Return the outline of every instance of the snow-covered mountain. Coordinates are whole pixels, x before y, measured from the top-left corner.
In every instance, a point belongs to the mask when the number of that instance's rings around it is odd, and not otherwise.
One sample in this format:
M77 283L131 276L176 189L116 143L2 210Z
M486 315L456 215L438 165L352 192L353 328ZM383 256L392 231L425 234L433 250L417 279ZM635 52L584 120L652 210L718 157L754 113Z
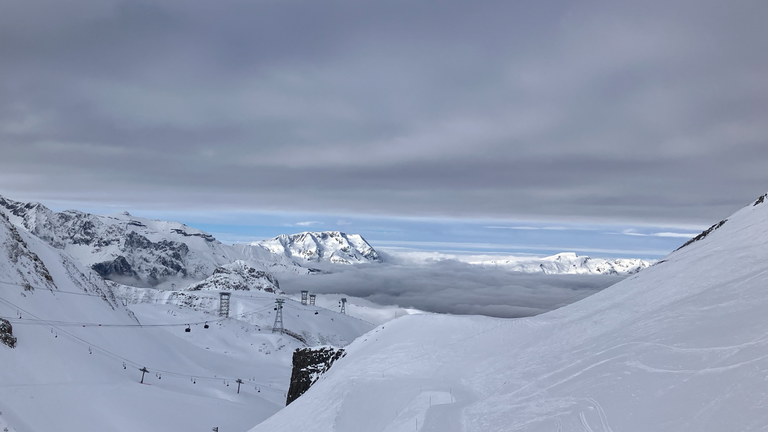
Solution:
M483 266L495 266L504 268L510 271L529 273L560 274L593 274L626 275L634 274L650 266L653 263L639 259L611 259L591 258L587 256L579 256L571 251L539 259L497 260L485 261L474 263Z
M346 315L286 299L284 324L293 336L271 332L277 295L264 291L232 291L230 319L218 317L218 291L161 291L149 288L122 287L104 280L62 250L54 248L0 216L0 317L11 324L16 348L0 344L0 430L7 427L9 432L156 431L245 430L284 406L293 350L318 343L342 347L374 326ZM242 379L242 389L235 380Z
M163 284L167 288L195 283L213 275L215 271L226 272L226 265L242 261L257 271L268 273L310 274L320 272L315 266L380 262L377 252L359 235L336 232L308 233L285 235L253 245L226 245L215 239L212 235L177 222L153 220L133 216L126 212L113 215L96 215L73 210L54 212L39 203L22 203L0 197L0 211L8 216L13 223L25 229L54 247L65 251L106 278L128 285L151 287ZM277 279L269 275L275 285Z
M118 310L126 313L126 310L110 290L108 284L98 277L91 277L91 272L66 253L41 245L41 241L37 238L17 229L4 214L0 214L0 283L4 288L3 293L17 289L7 287L19 287L24 290L19 293L23 299L33 296L40 290L48 291L56 296L58 284L64 283L75 287L92 297L98 298L113 311ZM35 251L44 253L43 258ZM9 304L7 300L2 301Z
M0 197L0 210L9 216L10 220L56 248L64 250L84 264L92 268L104 277L132 285L143 286L154 286L168 280L200 280L209 276L220 266L231 263L240 258L230 247L219 242L211 235L180 223L145 219L132 216L126 212L107 216L95 215L74 210L55 212L38 203L20 203Z
M216 269L213 274L204 280L195 284L190 285L186 290L191 291L209 290L226 291L235 291L262 290L271 293L282 293L279 288L279 283L274 276L264 271L256 269L244 261L238 260L231 264L225 265Z
M471 432L519 431L628 431L687 431L706 432L767 430L768 420L766 385L768 374L768 292L766 286L768 243L768 204L758 200L649 268L601 292L563 308L534 317L515 319L437 315L411 315L382 325L346 348L347 353L309 391L270 419L254 428L252 432L462 431Z
M381 262L381 258L371 245L358 234L347 234L336 231L328 231L326 232L305 232L289 235L280 235L272 239L262 241L257 244L273 254L284 256L297 261L302 264L355 264Z

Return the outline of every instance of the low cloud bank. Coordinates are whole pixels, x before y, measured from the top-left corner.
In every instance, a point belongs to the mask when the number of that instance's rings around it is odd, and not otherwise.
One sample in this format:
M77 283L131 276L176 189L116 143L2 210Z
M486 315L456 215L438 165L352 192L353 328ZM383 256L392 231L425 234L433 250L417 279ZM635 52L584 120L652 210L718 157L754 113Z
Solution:
M518 273L495 268L485 268L454 260L442 260L418 265L388 264L342 267L329 274L303 276L283 274L279 278L282 289L288 293L297 293L303 289L318 294L338 293L363 298L378 304L414 308L432 312L456 314L478 314L496 317L511 318L536 315L572 303L602 290L622 280L626 276L588 275L551 275Z

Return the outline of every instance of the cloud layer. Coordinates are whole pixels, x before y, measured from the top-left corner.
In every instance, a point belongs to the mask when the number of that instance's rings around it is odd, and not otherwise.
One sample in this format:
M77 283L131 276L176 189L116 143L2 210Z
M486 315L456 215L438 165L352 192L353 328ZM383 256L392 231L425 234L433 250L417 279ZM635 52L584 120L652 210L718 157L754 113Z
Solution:
M405 265L389 264L347 267L330 274L306 276L280 275L281 288L288 293L297 293L304 289L317 294L341 294L363 298L381 305L392 305L415 308L432 312L456 314L476 314L509 318L535 315L558 308L600 291L624 278L615 276L525 274L505 271L501 269L479 267L455 260L441 260L421 265Z
M190 209L212 208L494 218L535 217L702 223L718 220L763 192L768 185L768 122L768 28L764 24L768 4L760 1L654 0L639 2L584 1L516 2L493 0L481 3L453 0L355 2L345 1L203 1L33 0L4 3L0 22L0 192L13 198L138 204L147 207Z

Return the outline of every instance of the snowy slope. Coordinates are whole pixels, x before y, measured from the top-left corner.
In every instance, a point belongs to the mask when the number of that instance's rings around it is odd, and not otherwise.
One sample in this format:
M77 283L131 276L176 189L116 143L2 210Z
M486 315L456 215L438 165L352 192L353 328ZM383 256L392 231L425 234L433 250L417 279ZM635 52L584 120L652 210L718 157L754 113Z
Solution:
M185 431L208 430L217 425L221 431L245 430L275 412L284 405L290 371L292 350L306 345L289 335L273 334L262 322L271 323L274 294L250 291L239 293L245 298L233 298L232 318L222 319L208 310L188 307L182 302L150 302L125 306L114 294L112 287L70 256L0 218L0 316L10 321L18 341L16 349L0 346L0 425L19 432ZM286 308L285 327L310 335L324 343L344 344L371 328L367 323L329 311L296 306L292 303ZM239 395L236 391L236 377L245 380ZM149 370L141 384L141 366ZM217 292L202 292L214 297Z
M304 267L292 258L287 256L283 253L273 253L267 249L258 245L246 244L235 244L231 246L243 259L249 262L256 262L268 271L274 274L286 273L304 275L316 273L321 271L310 267Z
M281 235L272 239L261 241L258 245L274 254L282 255L302 264L353 264L381 262L379 255L359 234L348 234L336 231L328 231L326 232L305 232L289 235Z
M324 378L295 402L251 431L256 432L302 431L379 432L410 431L590 431L594 432L627 431L768 431L768 297L768 204L762 203L742 209L709 234L672 254L652 267L582 301L539 316L514 320L433 315L411 315L385 324L349 346L347 356L336 363Z
M529 273L562 274L594 274L627 275L634 274L650 266L650 262L639 259L609 259L591 258L587 256L579 256L572 251L538 259L523 258L516 260L497 260L474 262L473 264L485 266L495 266L504 268L510 271Z

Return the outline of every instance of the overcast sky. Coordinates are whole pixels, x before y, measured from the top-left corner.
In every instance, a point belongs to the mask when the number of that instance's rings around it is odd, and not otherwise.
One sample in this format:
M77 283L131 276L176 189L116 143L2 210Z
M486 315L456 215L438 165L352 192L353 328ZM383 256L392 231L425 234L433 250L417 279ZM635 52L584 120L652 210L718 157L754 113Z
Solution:
M410 0L365 1L221 0L216 1L0 0L0 194L16 200L38 200L58 208L125 209L153 214L180 211L179 221L199 221L215 213L209 223L255 226L254 215L281 213L290 224L349 218L440 218L459 222L471 220L531 221L642 226L699 228L721 219L768 190L768 25L768 3L763 0L526 1Z

